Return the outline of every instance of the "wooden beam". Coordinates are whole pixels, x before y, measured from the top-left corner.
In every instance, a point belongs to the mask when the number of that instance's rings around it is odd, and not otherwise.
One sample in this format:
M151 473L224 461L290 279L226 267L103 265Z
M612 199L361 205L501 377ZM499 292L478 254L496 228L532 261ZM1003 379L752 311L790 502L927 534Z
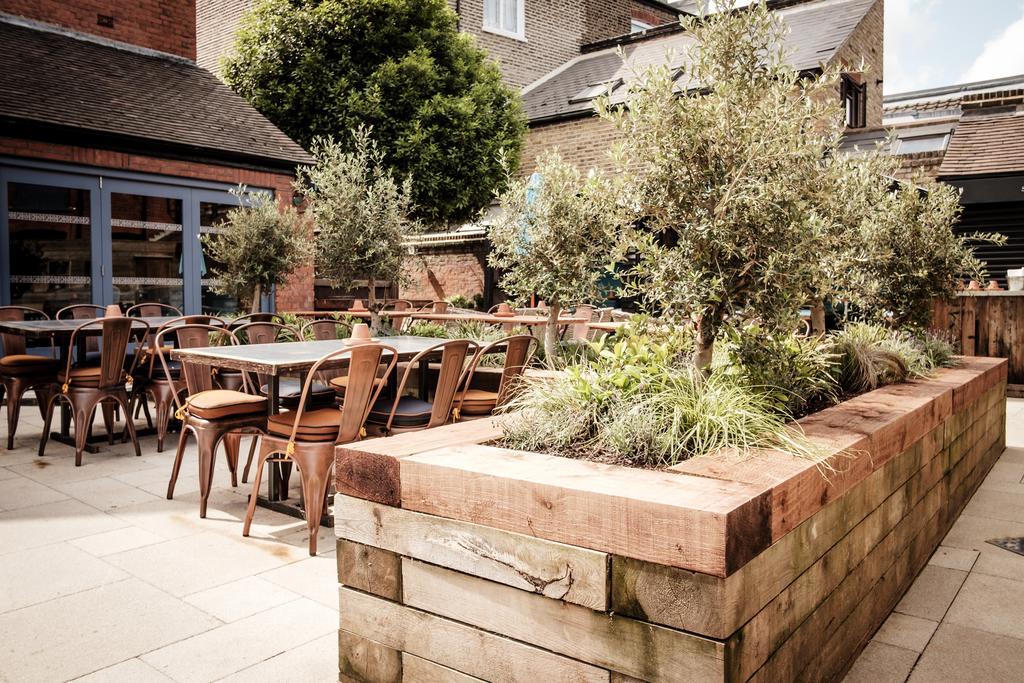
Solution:
M342 680L350 680L362 683L401 683L403 679L402 654L396 650L346 631L342 630L339 633L339 672Z
M494 633L489 633L455 621L346 588L340 588L341 628L394 649L436 662L460 672L496 683L518 683L524 681L552 683L609 683L609 673L598 668Z
M694 683L723 680L723 643L686 633L561 602L417 561L403 558L403 600L405 604L533 644L594 665L648 681L686 681Z
M404 683L482 683L483 680L405 652L402 653L403 679Z
M383 549L338 538L336 544L336 553L339 583L395 601L401 600L401 571L400 556Z
M608 556L604 553L474 524L414 512L337 494L335 498L335 530L339 537L453 569L534 593L599 610L608 609Z
M587 548L725 577L770 545L769 497L759 486L601 464L553 456L481 446L463 446L438 450L405 457L401 467L403 508L497 528Z

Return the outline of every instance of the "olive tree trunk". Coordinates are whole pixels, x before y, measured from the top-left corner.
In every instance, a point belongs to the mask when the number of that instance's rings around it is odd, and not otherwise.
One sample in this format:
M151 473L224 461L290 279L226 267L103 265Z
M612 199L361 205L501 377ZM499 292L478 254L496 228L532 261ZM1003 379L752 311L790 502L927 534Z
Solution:
M376 296L375 287L375 275L368 275L368 290L367 305L370 315L370 328L371 334L375 335L379 332L381 319Z
M825 306L823 300L816 300L811 307L811 333L820 336L826 334Z
M561 307L560 302L556 299L552 299L548 304L548 317L545 324L544 337L544 342L545 358L549 366L552 366L558 354L558 332L559 326L558 322L561 311Z
M713 357L715 337L715 330L713 325L708 321L708 317L706 314L697 324L693 360L695 368L705 377L709 375Z
M253 290L253 299L251 307L251 313L259 313L261 310L261 304L262 288L260 283L256 283Z

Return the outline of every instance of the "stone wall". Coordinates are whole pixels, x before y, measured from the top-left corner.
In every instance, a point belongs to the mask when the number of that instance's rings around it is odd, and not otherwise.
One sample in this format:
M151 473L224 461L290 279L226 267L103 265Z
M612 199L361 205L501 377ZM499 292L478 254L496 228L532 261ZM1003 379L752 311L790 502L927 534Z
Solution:
M928 380L884 387L800 420L808 439L823 449L823 465L777 452L692 460L660 473L477 445L501 437L500 417L353 444L339 450L336 461L335 525L340 596L340 680L378 683L433 680L612 681L838 681L920 571L1005 447L1006 361L973 358Z
M0 0L0 11L38 21L54 24L68 29L167 53L194 60L196 56L196 0L134 0L130 2L111 2L107 0Z

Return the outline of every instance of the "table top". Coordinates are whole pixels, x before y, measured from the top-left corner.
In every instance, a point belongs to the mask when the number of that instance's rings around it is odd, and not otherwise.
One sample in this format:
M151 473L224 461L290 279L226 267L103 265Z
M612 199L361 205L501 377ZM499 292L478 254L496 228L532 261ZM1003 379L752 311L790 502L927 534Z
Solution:
M348 347L343 340L319 340L299 342L285 342L185 349L176 349L171 352L172 358L208 365L271 375L308 370L321 358L331 352ZM423 350L446 340L434 338L410 336L381 337L380 343L395 348L400 360L408 360ZM341 356L336 360L324 365L324 369L347 363L347 356Z
M80 326L89 322L100 321L105 318L89 319L33 320L0 321L0 333L14 334L29 337L42 337L69 336ZM133 327L143 327L138 322L146 322L153 330L179 316L160 316L158 317L132 317ZM96 326L86 331L90 334L99 334L103 331L101 326Z
M404 314L412 319L440 322L469 321L478 321L490 324L506 324L532 326L545 324L548 320L547 316L535 315L523 315L501 316L489 314L415 312ZM588 322L589 318L582 317L562 316L558 319L559 324L575 324Z

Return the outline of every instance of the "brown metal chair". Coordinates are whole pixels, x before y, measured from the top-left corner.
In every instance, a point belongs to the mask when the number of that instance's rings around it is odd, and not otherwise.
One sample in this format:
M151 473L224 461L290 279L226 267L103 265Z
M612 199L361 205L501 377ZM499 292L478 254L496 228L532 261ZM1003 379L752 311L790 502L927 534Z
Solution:
M370 343L343 348L324 355L311 369L304 384L296 410L270 416L267 425L267 435L261 438L257 466L242 536L249 536L264 465L269 460L296 464L300 474L309 538L309 555L317 555L317 530L320 524L333 471L336 446L358 440L364 433L364 425L370 408L378 398L382 387L373 382L385 353L389 353L388 374L393 370L397 357L396 348ZM315 377L323 363L347 357L352 381L340 406L310 410L306 406Z
M70 352L64 369L57 374L56 382L61 388L49 396L46 407L43 432L39 448L39 457L44 455L55 405L60 400L66 400L71 406L75 435L76 466L80 466L96 407L101 404L114 403L124 410L126 418L130 416L125 363L129 341L135 335L138 348L149 332L148 324L123 317L111 317L84 322L74 330L70 339L70 347L74 347L77 338L91 328L102 327L100 361L98 366L74 366ZM125 434L131 438L137 457L141 453L133 421L125 419ZM109 444L113 442L112 427L114 422L105 414ZM133 323L140 326L133 329Z
M171 305L155 302L144 302L130 306L124 314L129 317L152 317L171 316L178 317L182 316L181 310Z
M299 334L301 339L309 341L317 340L315 341L342 339L350 336L351 330L351 326L348 322L331 318L324 319L315 319L308 321L301 326ZM347 332L343 336L339 335L340 330Z
M237 442L223 438L232 433L261 433L266 429L267 411L267 398L250 393L214 388L211 367L183 361L181 368L188 394L183 404L177 393L172 396L177 408L176 415L183 423L166 498L172 499L184 454L188 433L192 432L196 438L198 449L200 496L200 517L205 519L214 470L216 449L221 440L225 440L225 453L232 480L232 486L237 486L237 471L238 453ZM160 332L154 339L156 351L168 382L174 382L163 345L164 335L175 334L179 348L184 349L211 346L210 333L224 336L232 346L238 342L230 331L214 325L184 324Z
M589 327L589 322L593 320L596 309L596 307L588 304L580 304L575 307L574 317L579 318L586 318L587 322L577 323L573 324L570 329L570 337L574 340L586 340L590 338L591 329Z
M59 320L74 319L90 319L103 317L105 313L105 306L90 304L75 304L59 309L55 315L55 319Z
M0 334L0 343L4 355L0 360L0 402L6 394L7 402L7 419L8 427L7 450L13 449L15 434L19 419L21 403L24 393L31 389L35 391L40 411L45 417L45 405L56 381L56 374L59 368L59 361L51 356L32 355L27 353L26 339L23 335L7 334ZM50 319L42 310L21 306L0 306L0 321L24 321L28 315L34 319Z
M441 300L434 300L422 306L418 309L418 312L427 312L443 314L449 310L451 304L447 301Z
M530 335L513 335L490 343L480 349L469 368L464 391L455 401L458 417L468 416L473 417L490 415L495 409L508 401L539 342L536 338ZM505 358L497 392L472 388L472 381L481 360L487 354L501 346L505 347Z
M473 361L480 348L476 342L466 339L442 341L416 354L406 366L393 400L379 399L371 407L367 422L380 427L386 435L401 432L425 429L443 425L453 417L453 405L460 390L465 391L465 383ZM439 351L442 355L437 383L431 402L403 394L412 371L418 368L419 362Z
M175 397L185 390L185 383L181 376L181 364L177 361L168 361L171 380L159 365L155 345L156 336L171 328L186 324L212 325L214 319L208 315L192 315L174 318L164 323L146 340L139 362L133 374L132 391L130 397L130 406L135 416L140 406L145 411L148 425L153 426L149 413L147 394L152 398L154 404L155 422L157 433L157 453L163 452ZM174 346L174 335L169 333L162 336L165 352L169 352Z
M390 300L385 304L384 311L413 311L415 307L413 303L407 300L397 299L395 300ZM394 316L390 318L390 323L393 329L399 331L403 330L409 320L409 316Z

